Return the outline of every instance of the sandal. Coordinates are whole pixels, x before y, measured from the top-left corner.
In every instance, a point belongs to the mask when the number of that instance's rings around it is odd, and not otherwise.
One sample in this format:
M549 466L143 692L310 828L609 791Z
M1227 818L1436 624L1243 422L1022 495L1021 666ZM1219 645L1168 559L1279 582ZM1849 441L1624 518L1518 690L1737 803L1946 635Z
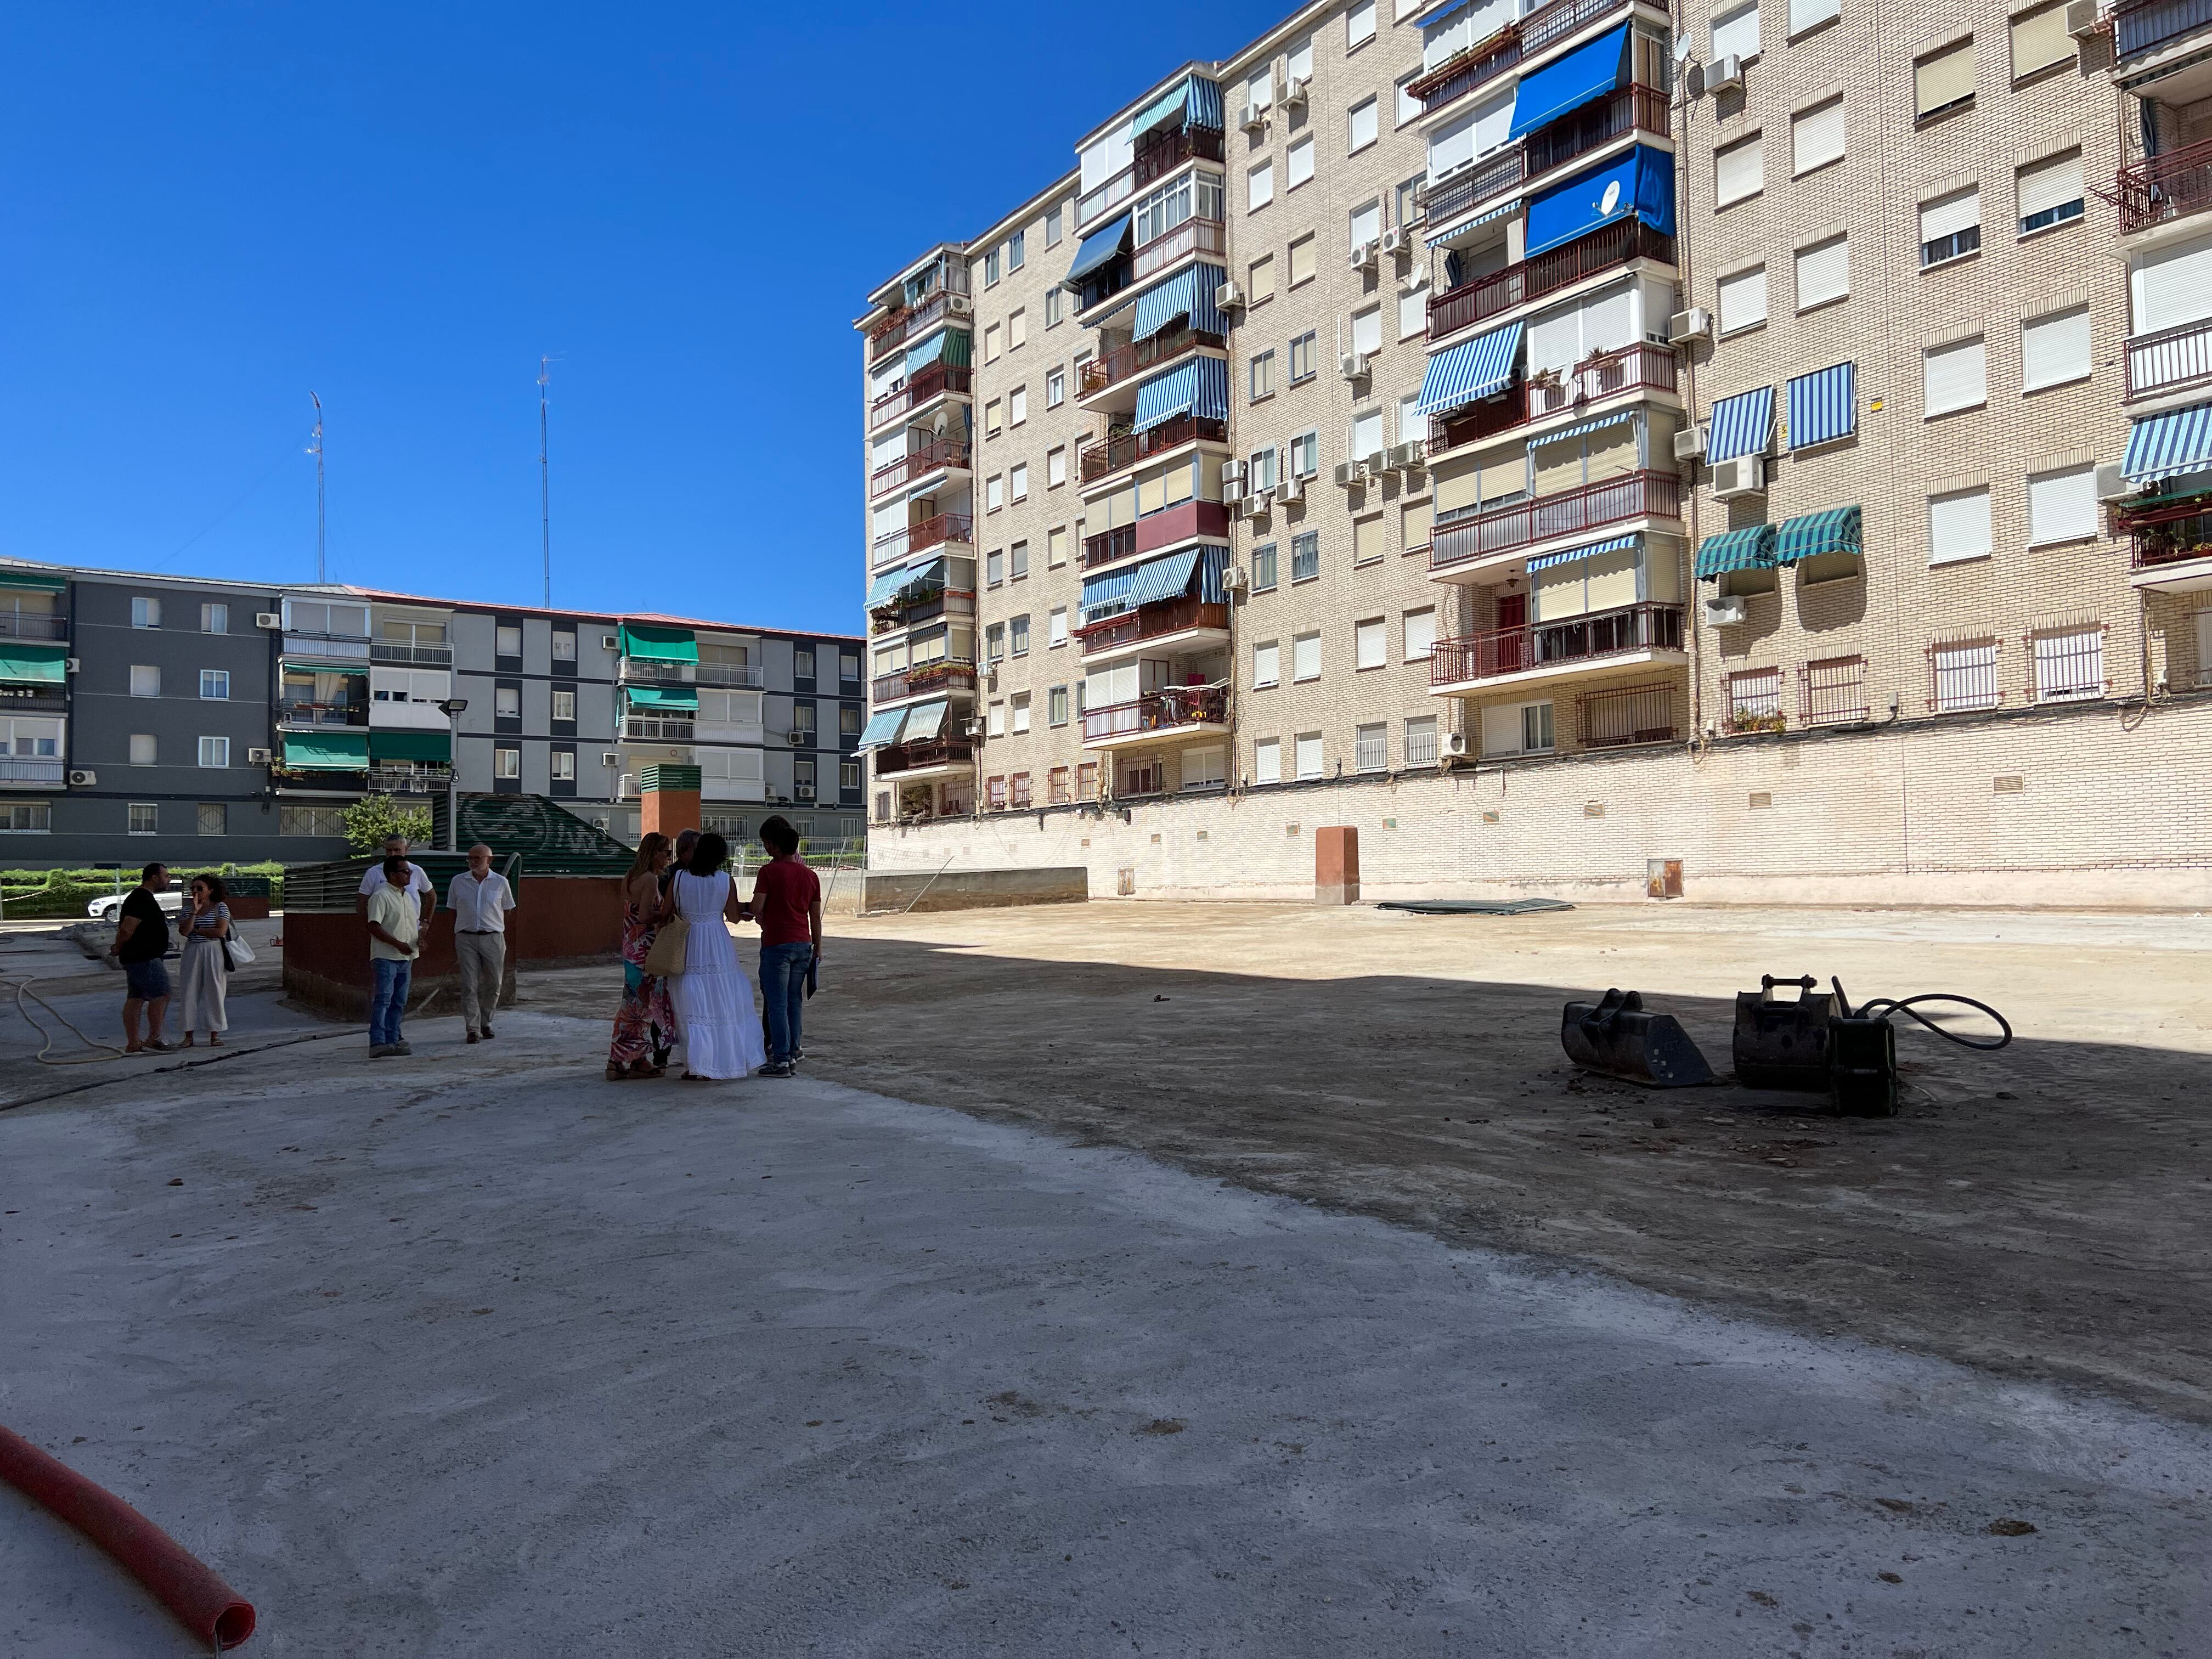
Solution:
M637 1074L614 1063L609 1062L605 1069L605 1080L613 1081L629 1080Z
M126 1054L135 1054L148 1052L146 1046L142 1042L133 1042L126 1045L123 1051Z

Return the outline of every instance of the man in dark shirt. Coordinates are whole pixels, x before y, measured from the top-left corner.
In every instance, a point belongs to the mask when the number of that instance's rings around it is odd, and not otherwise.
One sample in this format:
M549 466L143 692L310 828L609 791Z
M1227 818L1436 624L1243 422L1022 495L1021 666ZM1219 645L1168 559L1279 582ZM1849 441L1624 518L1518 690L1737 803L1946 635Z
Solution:
M108 953L118 962L126 975L127 991L123 1012L127 1053L167 1052L170 1046L163 1039L161 1027L172 991L164 960L169 944L168 924L156 896L169 885L166 867L158 862L144 866L141 884L126 896L120 906L117 937ZM143 1042L138 1030L141 1007L147 1014L147 1036Z
M809 973L821 957L823 907L818 878L798 856L799 838L794 827L779 814L762 823L759 838L772 857L757 873L755 892L744 914L762 927L760 975L770 1059L758 1075L788 1078L805 1054L801 1044L802 1012Z

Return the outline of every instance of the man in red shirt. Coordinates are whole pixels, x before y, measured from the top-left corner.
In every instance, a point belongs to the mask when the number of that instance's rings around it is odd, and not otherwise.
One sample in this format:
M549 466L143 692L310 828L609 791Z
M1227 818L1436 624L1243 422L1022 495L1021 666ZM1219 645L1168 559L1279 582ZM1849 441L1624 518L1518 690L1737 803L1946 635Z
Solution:
M761 825L760 838L771 860L757 872L755 892L746 912L762 928L760 979L764 1004L769 1058L760 1076L790 1077L805 1053L800 1046L802 1012L810 971L821 959L823 908L818 877L798 857L799 836L788 820L777 814Z

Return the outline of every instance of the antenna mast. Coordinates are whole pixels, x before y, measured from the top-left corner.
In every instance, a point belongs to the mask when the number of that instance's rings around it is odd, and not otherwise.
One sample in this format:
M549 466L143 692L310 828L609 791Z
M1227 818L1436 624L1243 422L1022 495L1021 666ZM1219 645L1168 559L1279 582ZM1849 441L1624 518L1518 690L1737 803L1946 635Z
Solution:
M317 478L317 585L324 585L326 580L326 526L323 407L319 395L311 392L310 396L317 413L309 453L315 458Z
M537 382L540 389L541 468L541 529L544 605L550 609L550 471L548 458L548 387L550 380L550 357L541 356L541 372Z

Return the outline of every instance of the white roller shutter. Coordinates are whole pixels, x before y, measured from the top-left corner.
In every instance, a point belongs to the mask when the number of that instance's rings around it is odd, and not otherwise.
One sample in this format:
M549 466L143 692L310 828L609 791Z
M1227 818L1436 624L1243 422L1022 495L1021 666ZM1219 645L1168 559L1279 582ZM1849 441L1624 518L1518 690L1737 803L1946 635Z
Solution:
M1439 180L1473 161L1476 153L1476 127L1479 112L1471 112L1433 133L1430 138L1428 169L1431 180Z
M2191 248L2142 258L2130 275L2134 299L2132 331L2137 335L2154 333L2212 316L2212 240Z
M1595 352L1612 350L1635 342L1638 337L1634 326L1634 306L1632 288L1624 287L1611 293L1593 297L1581 307L1583 357Z
M1790 31L1793 37L1839 14L1839 0L1790 0Z
M1527 365L1531 373L1544 368L1566 368L1580 360L1581 315L1578 309L1571 308L1530 321L1526 329Z
M1767 276L1764 267L1722 279L1717 287L1720 331L1724 334L1765 322L1768 315Z
M1478 155L1487 155L1509 141L1514 98L1510 93L1475 109L1475 152Z
M2023 326L2023 390L2033 390L2085 377L2092 372L2092 325L2088 308L2085 307L2028 321Z
M1978 338L1926 352L1924 358L1923 414L1934 416L1986 402L1986 349L1984 341Z
M1715 16L1712 21L1711 55L1714 58L1727 57L1749 58L1760 51L1759 7L1754 2Z
M1792 121L1793 168L1800 174L1843 157L1845 153L1845 102L1839 98L1796 117Z
M871 457L871 472L878 471L901 459L906 453L908 438L906 429L901 428L877 440L873 446Z
M1521 707L1517 705L1491 705L1482 709L1482 751L1486 756L1522 752L1523 726Z
M1838 237L1799 252L1796 258L1796 304L1801 310L1845 296L1850 289L1850 270L1848 238Z
M2018 174L2018 213L2021 221L2085 198L2081 156L2078 151L2023 167Z
M1934 241L1980 224L1978 186L1968 188L1923 205L1919 211L1921 243Z
M1929 498L1930 564L1988 555L1992 549L1990 492L1984 487Z
M1763 137L1757 136L1715 154L1717 205L1724 205L1759 193L1763 188Z
M905 529L908 523L908 509L904 501L896 501L877 507L872 514L872 539L878 542Z
M2029 476L2027 482L2031 544L2095 536L2099 526L2094 465Z

